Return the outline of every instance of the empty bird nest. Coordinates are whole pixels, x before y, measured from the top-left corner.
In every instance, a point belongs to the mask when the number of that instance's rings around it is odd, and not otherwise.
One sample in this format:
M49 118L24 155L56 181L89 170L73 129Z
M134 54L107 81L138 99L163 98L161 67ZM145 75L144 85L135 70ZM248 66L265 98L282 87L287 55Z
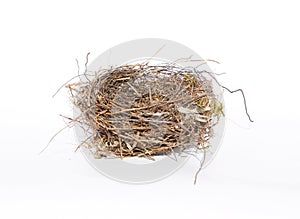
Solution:
M161 64L151 65L147 63L139 63L135 64L127 64L112 68L99 70L92 75L84 74L80 77L80 81L66 86L70 92L71 100L79 114L71 120L80 126L86 134L86 139L77 147L85 147L89 149L96 159L105 157L114 158L141 157L153 160L159 155L174 155L189 152L196 153L200 151L204 151L210 147L210 139L213 135L213 128L218 122L223 113L223 105L213 90L212 81L203 76L197 69L184 67L172 64Z

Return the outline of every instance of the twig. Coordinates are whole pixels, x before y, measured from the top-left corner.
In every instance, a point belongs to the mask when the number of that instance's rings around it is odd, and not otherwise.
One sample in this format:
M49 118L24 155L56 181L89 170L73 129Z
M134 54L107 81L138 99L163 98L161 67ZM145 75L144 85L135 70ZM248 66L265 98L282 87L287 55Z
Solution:
M86 56L85 68L84 75L86 79L90 82L91 82L89 78L88 78L86 74L87 72L87 66L89 59L88 58L90 54L90 52L88 52Z
M77 58L76 57L77 70L77 74L79 77L80 72L80 68L79 63Z
M241 92L243 98L245 111L248 118L250 122L254 122L251 118L248 112L248 110L246 100L244 93L242 89L231 90L228 88L220 84L219 82L210 72L206 71L200 71L203 72L208 73L218 85L226 90L231 93L240 92Z
M243 97L245 109L246 115L247 113L248 119L252 122L254 122L251 118L248 112L246 101L246 99L244 93L242 89L233 90L233 91L228 88L224 86L221 87L225 89L229 92L232 93L238 92L242 92L241 93Z
M195 175L194 181L194 185L196 185L197 181L198 175L202 169L205 162L206 154L206 150L203 150L203 159L201 161L200 166Z
M70 128L70 126L68 125L66 126L61 129L56 133L52 136L48 143L38 154L39 155L45 151L49 146L50 144L57 135L67 128Z

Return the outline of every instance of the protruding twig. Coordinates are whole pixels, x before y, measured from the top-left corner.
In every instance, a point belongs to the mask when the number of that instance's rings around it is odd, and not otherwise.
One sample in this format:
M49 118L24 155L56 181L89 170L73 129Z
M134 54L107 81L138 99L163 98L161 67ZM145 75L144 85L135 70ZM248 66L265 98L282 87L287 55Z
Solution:
M197 181L198 175L202 169L205 162L206 156L206 151L204 148L203 153L203 157L201 161L200 166L195 175L194 181L194 185L196 185Z
M45 151L49 146L50 144L57 135L67 128L71 127L68 125L66 126L61 129L56 133L55 133L49 141L48 144L37 154L39 155Z
M231 93L240 92L241 92L243 98L245 111L248 118L250 122L254 122L251 118L248 112L248 110L246 100L244 93L242 89L231 90L228 88L220 84L220 82L215 78L217 77L214 77L212 73L204 70L205 71L200 71L208 74L209 74L218 85L224 89Z
M89 51L86 56L85 69L85 74L87 71L87 65L89 61L89 57L90 53Z
M82 75L77 75L68 80L63 84L59 87L59 89L51 96L54 97L55 97L60 90L67 85L73 80L76 78L81 76L85 74L80 74Z
M245 111L248 117L249 121L254 122L251 118L248 112L246 100L244 93L242 89L232 90L231 90L228 88L224 86L221 87L225 89L229 92L231 93L240 92L241 92L242 96L243 96Z
M91 82L89 78L88 78L86 74L87 72L87 65L89 61L89 57L90 53L89 51L86 56L85 68L84 75L86 79L90 82Z
M77 74L79 77L80 72L80 68L79 63L77 58L76 57L77 70Z
M165 44L163 45L150 57L145 61L141 64L143 65L147 65L147 63L161 51L161 50L167 45Z

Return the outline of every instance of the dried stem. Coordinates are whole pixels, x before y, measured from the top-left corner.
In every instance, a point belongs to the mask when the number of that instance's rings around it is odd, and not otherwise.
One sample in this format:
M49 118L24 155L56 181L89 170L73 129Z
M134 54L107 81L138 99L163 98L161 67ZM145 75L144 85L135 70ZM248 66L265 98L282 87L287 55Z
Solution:
M249 121L254 122L251 118L248 112L248 110L246 100L244 93L242 89L232 90L231 90L228 88L224 86L221 87L225 89L229 92L231 93L240 92L241 92L243 99L244 103L245 111L248 117Z
M195 175L194 180L194 185L196 185L198 176L203 167L203 166L205 162L206 154L206 150L203 150L203 157L200 163L200 166Z
M59 131L52 136L48 143L38 154L39 155L43 153L49 146L52 141L53 141L55 137L67 128L70 128L71 126L69 124L67 125L59 130Z
M240 92L242 95L244 103L245 112L250 122L254 122L251 118L248 112L247 104L246 102L246 98L244 93L242 89L231 90L228 88L220 84L218 80L217 81L216 77L214 77L212 73L207 71L201 71L207 73L214 79L214 80L219 86L231 93Z

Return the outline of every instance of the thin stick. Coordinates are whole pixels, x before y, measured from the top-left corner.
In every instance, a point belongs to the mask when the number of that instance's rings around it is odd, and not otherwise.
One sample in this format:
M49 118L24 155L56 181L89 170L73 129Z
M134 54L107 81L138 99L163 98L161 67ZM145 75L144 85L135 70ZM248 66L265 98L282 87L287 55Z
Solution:
M148 61L150 60L158 54L166 45L165 43L164 45L163 45L149 58L142 63L143 66L143 64L148 65L146 63L150 62Z
M224 86L221 86L229 92L231 93L240 92L241 92L242 96L243 96L245 111L247 115L249 120L252 122L254 122L251 118L248 112L246 101L246 99L244 93L242 89L233 90L233 91L228 88Z
M85 74L87 71L87 65L89 61L89 58L88 58L90 54L90 52L88 52L86 56L85 69Z
M79 63L77 58L76 57L77 70L77 74L79 77L80 72L80 68Z
M203 150L203 159L201 161L200 166L195 175L194 181L194 185L196 185L197 181L198 175L202 169L205 162L206 154L206 150Z
M78 145L74 152L77 152L78 149L89 140L92 136L89 137L85 139L87 140L85 140Z
M57 91L51 96L54 97L55 97L59 91L69 83L76 78L81 76L85 74L80 74L82 75L77 75L66 81L65 83L61 85Z
M200 71L203 72L208 73L214 80L219 86L231 93L240 92L241 92L243 98L245 111L248 118L250 122L254 122L251 118L248 112L248 110L246 100L244 93L242 89L231 90L228 88L220 84L219 82L210 72L206 71Z
M70 126L68 125L66 126L61 129L56 133L55 133L49 141L48 144L44 147L45 148L41 150L38 154L39 155L45 151L49 146L50 144L57 135L67 128L70 128Z
M190 60L190 62L202 62L206 63L209 62L213 62L219 64L221 63L215 60L209 59L197 59L199 60L196 59L194 60Z
M88 78L86 74L87 72L87 65L89 61L89 57L90 53L89 51L86 56L85 68L84 75L86 79L90 82L91 82L89 78Z

